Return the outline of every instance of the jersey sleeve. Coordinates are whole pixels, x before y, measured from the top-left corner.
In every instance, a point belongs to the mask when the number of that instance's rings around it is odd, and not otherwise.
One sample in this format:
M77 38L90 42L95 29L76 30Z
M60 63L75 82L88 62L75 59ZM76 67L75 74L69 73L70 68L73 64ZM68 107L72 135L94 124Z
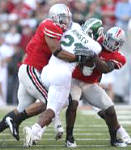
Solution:
M115 64L115 69L120 69L123 65L124 67L124 65L126 62L126 58L123 54L119 52L115 52L114 55L114 59L111 59L111 62L112 60Z
M89 37L88 38L88 42L89 40L88 45L87 47L91 50L93 51L98 55L102 50L102 48L100 44L96 41Z
M55 38L59 40L61 39L63 32L61 28L51 20L48 19L44 21L44 34L52 38Z

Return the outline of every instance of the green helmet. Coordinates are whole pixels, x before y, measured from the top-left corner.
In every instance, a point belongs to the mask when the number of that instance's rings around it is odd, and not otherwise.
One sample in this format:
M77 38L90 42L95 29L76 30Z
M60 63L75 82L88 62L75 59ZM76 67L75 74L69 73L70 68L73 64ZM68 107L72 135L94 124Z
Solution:
M83 31L87 34L92 38L95 40L97 40L103 33L103 24L101 20L96 18L91 18L87 20L82 26Z

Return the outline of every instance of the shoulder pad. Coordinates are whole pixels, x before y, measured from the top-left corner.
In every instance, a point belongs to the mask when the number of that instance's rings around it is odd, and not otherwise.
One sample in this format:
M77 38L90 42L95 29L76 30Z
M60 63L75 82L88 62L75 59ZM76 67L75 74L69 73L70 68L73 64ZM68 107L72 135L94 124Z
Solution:
M44 27L44 34L45 34L50 37L60 39L63 33L62 29L55 23L50 19L47 19L42 22L42 23Z

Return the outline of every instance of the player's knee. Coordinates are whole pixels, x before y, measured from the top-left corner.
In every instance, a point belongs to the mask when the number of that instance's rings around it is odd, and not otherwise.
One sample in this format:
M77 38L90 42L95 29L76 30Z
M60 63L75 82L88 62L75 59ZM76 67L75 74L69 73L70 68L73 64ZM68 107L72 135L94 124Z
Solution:
M108 116L113 117L111 116L115 115L115 111L114 106L111 106L105 110L105 114Z
M41 112L45 111L47 105L45 103L41 102L39 104L39 111Z

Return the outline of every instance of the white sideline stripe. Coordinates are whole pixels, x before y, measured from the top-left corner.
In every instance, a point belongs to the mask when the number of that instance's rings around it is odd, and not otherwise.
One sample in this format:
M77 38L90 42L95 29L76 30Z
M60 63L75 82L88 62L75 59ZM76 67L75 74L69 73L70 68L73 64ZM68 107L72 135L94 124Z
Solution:
M75 136L84 135L93 136L106 135L105 133L74 133ZM55 134L53 133L44 133L43 137L44 135L44 137L50 135L54 135L55 137ZM4 134L0 134L0 136L8 136L12 134L9 133L2 133Z
M75 125L75 129L83 128L87 128L85 129L90 128L99 128L108 127L104 124L90 125L90 124L86 126L84 125ZM47 128L46 131L55 131L54 128L50 126L50 127ZM27 124L23 124L21 127L22 129L25 125L30 126L28 123ZM65 124L63 124L63 127L66 128ZM125 127L130 125L124 125L124 127ZM121 120L121 122L122 122L122 121ZM125 123L126 123L126 122L125 121Z
M90 147L88 148L93 147L110 147L110 145L106 144L108 145L97 145L91 144L93 145L90 144L88 145L77 145L78 148L81 148L88 147L86 148ZM61 144L57 145L46 145L42 144L44 145L35 145L35 147L40 147L38 148L43 147L47 147L45 146L50 147L63 147L65 145L59 145ZM117 149L117 147L114 147L114 149L113 148L113 147L111 148L114 150ZM131 147L131 145L128 145L127 148L130 147ZM74 148L70 148L70 150L72 150ZM68 148L67 150L69 150ZM74 149L75 150L75 147ZM110 148L110 150L111 150L111 149ZM123 150L124 150L124 149L123 148Z
M131 120L131 116L123 115L118 115L118 119L123 120Z
M98 113L93 110L81 110L80 112L84 115L98 115L96 114ZM129 115L130 116L131 115L131 111L123 110L125 111L118 111L116 110L118 117L120 115L124 115L128 116Z
M128 110L126 109L131 109L131 105L125 104L126 105L123 104L121 105L115 105L115 108L117 109L124 110L122 109L126 110L124 109Z
M79 131L90 132L94 131L95 132L99 132L101 130L97 129L93 130L95 129L90 127L90 130L89 128L85 129L78 128L74 128L74 131ZM100 132L104 132L108 130L106 127ZM46 130L46 132L51 132L53 130Z
M52 147L56 147L54 148L59 147L61 147L62 149L62 147L66 148L64 145L64 144L53 145L49 144L51 145L43 144L39 145L41 144L37 145L39 144L36 145L32 147L34 150L34 147L39 148ZM94 145L77 145L77 149L78 148L90 147L88 148L92 147L109 147L109 145L96 145L92 144ZM0 147L0 148L4 148L2 149L7 148L17 148L15 147L20 148L22 148L22 145L11 145L7 146L4 146ZM30 149L32 148L27 148ZM128 147L129 147L129 146L128 145ZM67 150L68 150L68 149L67 148ZM70 148L70 150L71 150L71 149Z
M92 110L93 111L85 110L81 110L83 111L79 111L84 115L97 115L97 113L96 112Z
M101 132L101 133L109 131L108 130L108 128L106 127L103 128L102 131L99 130L99 128L97 128L94 130L95 129L90 127L90 130L87 126L87 129L75 128L74 129L75 133L76 131L80 131L89 132L93 134L96 132L100 133ZM51 132L53 130L46 130L46 132ZM131 129L127 129L130 131L131 131Z
M78 148L91 147L109 147L109 145L96 145L92 144L94 145L77 145ZM57 145L36 145L36 147L47 147L45 146L50 147L63 147L63 145L59 145L61 144ZM70 149L72 148L69 149L72 150L74 148Z
M126 124L130 125L131 123L131 121L122 121L120 120L121 125L122 124L125 124L128 125Z
M76 141L102 141L100 142L105 141L110 141L110 139L108 138L100 139L102 138L97 139L99 138L93 139L95 138L76 138ZM13 141L17 142L16 141L15 139L2 139L4 140L0 139L0 142L15 142ZM40 142L49 141L56 141L56 140L52 138L48 138L46 139L44 138L40 140ZM65 142L65 139L62 139L59 141L64 142ZM24 138L21 138L21 142L24 142ZM44 143L43 146L45 146ZM130 146L131 146L131 145L130 144Z
M108 139L104 139L98 138L100 139L96 138L97 139L91 138L76 138L76 141L107 141L111 139L106 138ZM53 138L44 138L40 140L41 142L44 141L57 141ZM10 138L12 139L0 139L0 142L4 141L13 142L11 141L15 141L17 140ZM24 138L21 138L21 141L24 141ZM60 141L65 141L65 139L61 139Z
M66 148L63 143L63 145L61 144L57 145L53 145L49 144L51 145L43 144L39 145L41 144L37 145L39 144L36 145L31 148L28 148L28 149L41 148L54 147L52 148L56 147L54 148L59 147L60 149L60 147L65 149ZM109 147L110 149L110 145L93 145L95 144L91 145L87 145L83 144L85 145L77 145L77 148L75 149L80 148L95 148L100 147L98 148L103 147ZM12 146L8 145L10 146L4 146L0 147L1 148L5 149L6 148L23 148L23 146L21 145L10 145ZM128 145L127 148L130 147L131 147L131 145ZM68 147L67 150L69 150ZM113 148L116 149L118 148Z
M130 115L131 113L131 111L123 110L125 111L117 111L116 109L117 115Z

